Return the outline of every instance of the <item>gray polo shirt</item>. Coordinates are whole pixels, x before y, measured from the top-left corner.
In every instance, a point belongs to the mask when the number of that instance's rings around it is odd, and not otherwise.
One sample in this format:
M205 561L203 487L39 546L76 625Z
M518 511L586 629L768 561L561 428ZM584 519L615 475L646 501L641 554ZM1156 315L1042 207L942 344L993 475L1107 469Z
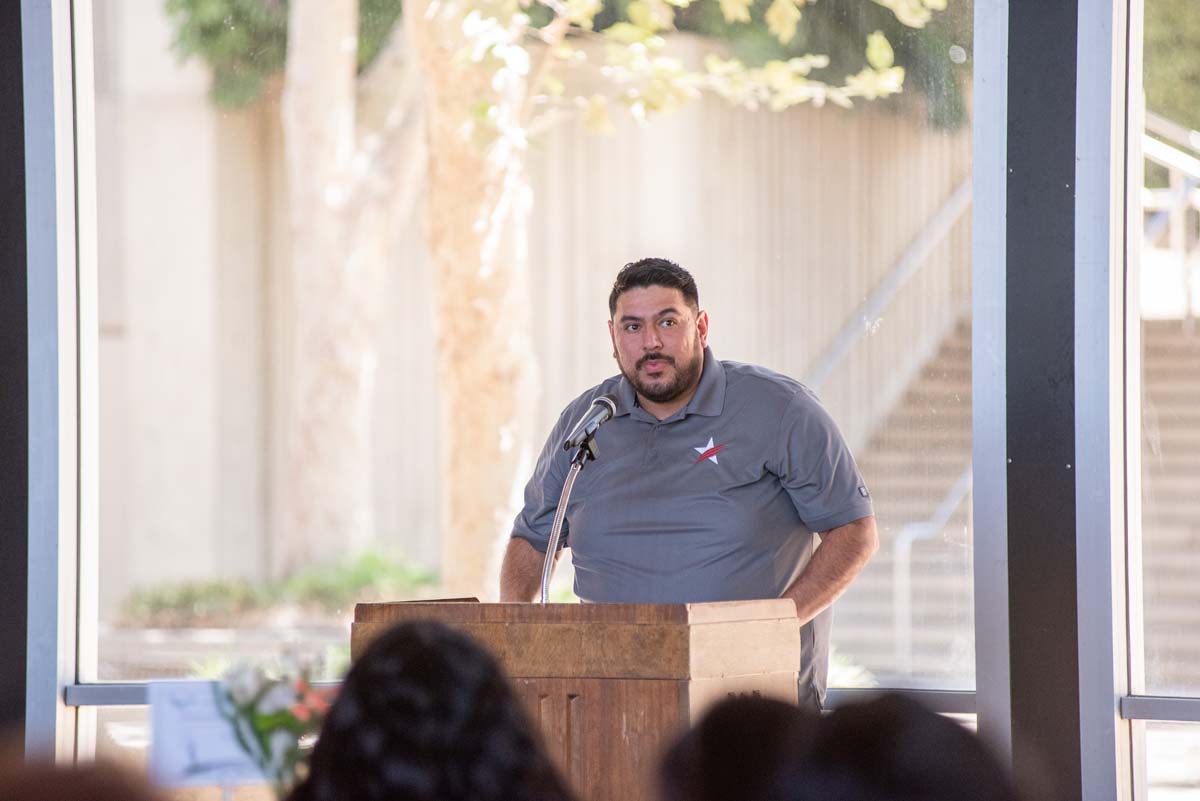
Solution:
M701 382L689 404L662 422L639 406L632 386L619 374L586 391L567 406L547 440L525 492L525 503L512 532L544 553L571 456L561 446L567 432L598 395L612 391L619 400L616 414L596 435L598 459L585 467L574 487L562 536L572 551L576 594L586 601L676 603L780 597L807 564L815 546L813 532L823 532L873 514L867 488L836 425L810 390L790 378L757 366L716 360L706 347ZM829 609L802 629L801 700L816 704L824 697L831 613Z

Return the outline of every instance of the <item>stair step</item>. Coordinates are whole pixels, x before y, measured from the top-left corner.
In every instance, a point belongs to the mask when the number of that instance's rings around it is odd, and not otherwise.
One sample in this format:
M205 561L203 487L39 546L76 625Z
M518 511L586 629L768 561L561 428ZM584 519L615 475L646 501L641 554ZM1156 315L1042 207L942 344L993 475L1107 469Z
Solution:
M1192 526L1153 526L1143 522L1142 531L1142 537L1143 545L1165 550L1175 548L1186 550L1200 548L1200 521L1196 521Z
M911 406L940 408L962 406L970 409L972 399L971 386L969 382L962 388L947 388L937 389L920 383L906 393L901 400L901 404Z
M930 433L887 430L877 436L869 445L869 449L883 450L887 449L900 451L904 450L922 452L934 450L952 451L969 457L971 453L971 432L969 428L962 431L951 431L941 430Z
M1143 410L1145 420L1142 450L1144 498L1142 528L1146 638L1150 673L1165 682L1195 686L1196 664L1200 662L1200 328L1187 335L1178 321L1147 321L1143 327ZM857 459L870 483L881 533L881 549L837 606L833 636L838 652L881 676L895 670L896 653L892 640L894 546L906 523L925 522L972 458L971 325L967 322L959 325L922 369ZM914 676L970 675L970 643L972 587L968 500L934 539L914 543L910 571Z
M1142 380L1152 398L1156 388L1170 388L1176 390L1193 387L1200 384L1200 370L1189 364L1161 364L1155 363L1147 364L1143 361Z
M903 408L888 417L888 427L898 427L904 429L925 431L943 429L954 431L970 431L972 423L971 412L969 408L954 408L932 412L926 409L912 410Z

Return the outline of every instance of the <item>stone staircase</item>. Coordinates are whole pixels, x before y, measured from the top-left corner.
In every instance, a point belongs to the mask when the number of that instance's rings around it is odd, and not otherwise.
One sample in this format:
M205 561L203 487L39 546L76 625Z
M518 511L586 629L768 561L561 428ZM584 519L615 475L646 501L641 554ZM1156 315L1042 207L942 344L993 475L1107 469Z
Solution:
M1143 324L1142 560L1147 691L1156 694L1200 690L1200 331L1177 320L1157 320Z
M835 676L839 660L867 670L881 686L972 687L974 671L971 526L969 493L940 531L911 543L910 570L895 573L907 526L926 522L971 462L970 325L963 322L952 331L859 455L859 464L873 490L882 548L837 607L834 632ZM1147 688L1159 692L1200 687L1200 557L1200 332L1189 334L1178 319L1144 323L1143 544ZM905 572L912 594L902 592Z

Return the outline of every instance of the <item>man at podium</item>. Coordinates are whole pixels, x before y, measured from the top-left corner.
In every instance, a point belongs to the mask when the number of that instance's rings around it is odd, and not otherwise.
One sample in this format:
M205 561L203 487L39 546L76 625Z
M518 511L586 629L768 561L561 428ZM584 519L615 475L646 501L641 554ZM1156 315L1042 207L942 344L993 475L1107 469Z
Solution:
M789 597L795 602L801 633L802 661L798 688L801 703L819 707L825 695L832 602L844 591L879 546L870 495L839 429L812 392L796 381L761 367L716 359L708 345L709 316L699 308L696 282L686 270L665 259L647 258L627 265L619 272L609 298L609 331L620 373L583 393L563 410L540 455L513 528L501 572L501 601L531 601L537 594L555 511L570 468L571 454L562 447L573 426L603 393L616 398L615 413L594 435L599 458L577 477L562 530L563 542L572 549L576 594L586 602L683 603Z

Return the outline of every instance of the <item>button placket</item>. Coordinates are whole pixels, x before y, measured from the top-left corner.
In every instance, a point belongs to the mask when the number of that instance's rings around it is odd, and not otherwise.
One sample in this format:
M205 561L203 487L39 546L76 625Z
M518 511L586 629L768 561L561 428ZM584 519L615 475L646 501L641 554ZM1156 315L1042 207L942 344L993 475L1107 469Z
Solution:
M647 469L653 466L657 459L657 437L660 426L658 423L651 426L649 434L646 439L646 444L643 457L642 468Z

